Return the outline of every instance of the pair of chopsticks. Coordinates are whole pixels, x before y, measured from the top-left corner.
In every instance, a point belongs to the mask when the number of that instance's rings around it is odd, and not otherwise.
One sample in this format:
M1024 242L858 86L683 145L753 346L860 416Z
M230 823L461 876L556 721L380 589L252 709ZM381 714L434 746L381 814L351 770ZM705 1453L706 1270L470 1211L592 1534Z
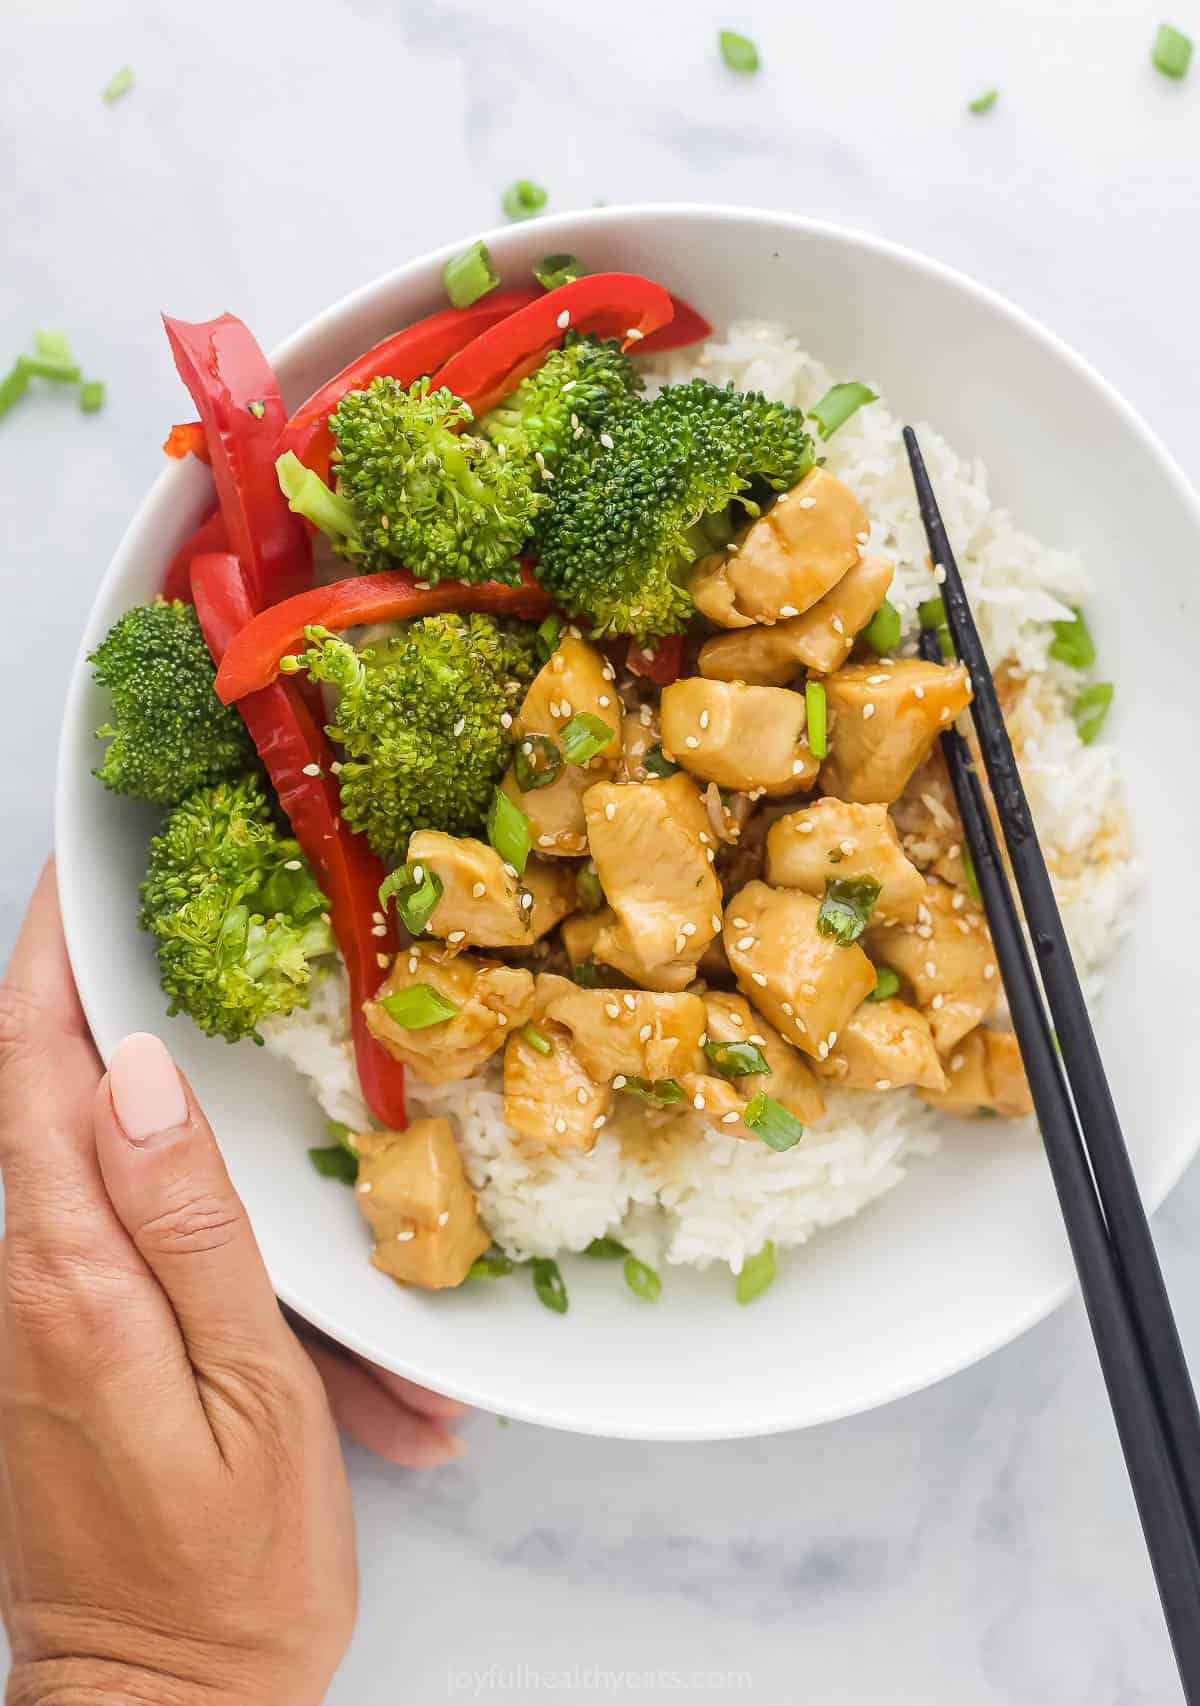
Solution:
M1141 1199L987 662L915 434L908 426L903 435L951 638L973 686L971 714L1041 977L1039 987L980 781L964 737L951 728L941 738L1083 1295L1187 1702L1200 1706L1200 1414ZM937 639L929 628L921 633L921 656L940 663Z

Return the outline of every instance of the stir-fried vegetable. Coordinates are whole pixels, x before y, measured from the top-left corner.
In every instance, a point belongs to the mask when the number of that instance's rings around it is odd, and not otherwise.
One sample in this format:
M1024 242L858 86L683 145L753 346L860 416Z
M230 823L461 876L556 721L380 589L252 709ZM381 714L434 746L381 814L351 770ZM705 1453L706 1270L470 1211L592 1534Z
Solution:
M456 308L467 308L499 285L499 278L486 245L480 239L465 250L452 256L444 265L443 279L450 302Z

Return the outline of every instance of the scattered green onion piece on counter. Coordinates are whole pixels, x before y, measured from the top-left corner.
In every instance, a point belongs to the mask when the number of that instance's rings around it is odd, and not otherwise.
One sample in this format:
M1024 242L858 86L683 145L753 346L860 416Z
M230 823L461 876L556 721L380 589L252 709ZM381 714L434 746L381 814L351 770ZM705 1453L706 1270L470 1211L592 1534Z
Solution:
M557 1262L549 1258L535 1258L531 1263L534 1289L536 1294L545 1307L559 1314L565 1314L568 1309L568 1297L566 1288Z
M562 618L553 612L543 620L536 631L535 642L538 653L543 662L548 661L557 648L563 625Z
M499 1251L491 1250L473 1261L468 1271L468 1278L497 1278L512 1274L514 1265L511 1259Z
M552 738L541 734L529 734L519 741L514 752L514 775L520 792L529 792L548 785L554 781L562 768L563 760L562 754Z
M890 656L895 650L901 638L901 617L896 609L886 597L869 622L860 632L860 638L880 657Z
M85 381L80 385L79 401L81 411L85 413L98 412L104 407L106 392L104 383L100 381Z
M706 1041L703 1046L706 1057L722 1077L730 1079L770 1073L771 1069L763 1052L756 1044L735 1041L723 1042Z
M323 1177L336 1179L350 1186L357 1180L358 1160L339 1144L328 1147L309 1148L308 1155L311 1163L317 1173Z
M328 1120L326 1124L326 1132L348 1155L352 1156L357 1160L358 1152L353 1140L354 1136L351 1128L343 1122Z
M102 89L102 98L108 104L112 104L119 100L133 88L135 79L132 70L127 64L116 71Z
M583 988L595 989L605 987L604 978L597 963L594 959L588 958L579 962L572 967L571 976L576 985Z
M628 1253L626 1247L618 1241L608 1236L603 1236L592 1240L582 1253L587 1257L598 1260L614 1260L624 1258Z
M865 999L874 1002L881 1002L896 995L900 987L900 979L895 970L888 965L879 965L876 969L876 982L874 988Z
M405 1029L423 1029L452 1019L459 1012L459 1006L445 997L429 984L419 983L401 989L381 998L379 1004L393 1021Z
M534 277L547 290L555 289L586 274L586 270L575 255L568 253L555 253L544 257L533 269Z
M755 74L760 68L760 57L755 43L749 38L735 31L721 30L718 35L720 53L725 65L731 70L744 75Z
M1097 737L1107 717L1113 698L1114 688L1112 683L1103 682L1090 685L1077 696L1072 707L1072 713L1081 742L1089 746Z
M623 1082L619 1085L614 1082L614 1088L635 1096L650 1103L660 1105L673 1105L683 1101L683 1089L675 1079L650 1080L637 1076L625 1076Z
M381 908L386 909L389 899L394 899L398 915L408 931L415 936L420 935L426 928L443 895L443 884L435 873L423 866L403 865L388 874L380 885L378 897Z
M32 356L21 356L18 362L28 377L37 377L58 383L78 383L81 378L81 370L77 362L69 354L66 358L55 355L36 354Z
M646 752L642 762L642 767L648 774L659 777L666 777L675 774L679 771L679 765L666 758L660 745L655 745Z
M451 304L456 307L468 307L499 285L499 278L486 245L480 240L446 261L443 271L443 280Z
M504 862L514 867L518 874L524 873L531 847L531 832L528 818L502 790L496 787L487 815L486 824L488 841Z
M609 746L615 737L615 729L597 715L587 712L580 712L573 715L560 731L560 738L562 752L568 763L578 766L585 764Z
M626 1284L635 1295L652 1302L657 1300L662 1290L662 1282L658 1272L632 1255L627 1255L624 1264L624 1276Z
M266 409L265 401L261 400L253 400L247 404L248 412L256 419L261 420L265 417Z
M1070 667L1081 670L1090 668L1096 661L1095 645L1082 610L1074 606L1074 616L1069 620L1058 620L1051 623L1055 636L1049 648L1049 655Z
M968 111L973 114L980 115L987 113L995 106L999 97L999 91L993 88L982 93L968 102Z
M736 1281L736 1297L739 1304L750 1304L772 1284L777 1275L774 1244L768 1240L759 1251L745 1260Z
M1191 38L1166 23L1160 25L1155 37L1152 53L1152 64L1163 74L1177 80L1186 76L1189 68L1193 45Z
M881 884L870 875L849 878L827 878L817 918L817 931L844 946L853 945L865 931L880 891Z
M809 412L809 416L816 421L821 438L825 441L863 406L878 399L877 394L863 383L851 381L834 384Z
M787 1108L764 1092L759 1092L748 1101L743 1112L743 1123L773 1150L782 1152L794 1146L804 1136L804 1126Z
M972 857L968 847L962 846L960 854L967 888L970 895L977 905L982 905L981 893Z
M518 1029L517 1035L538 1053L544 1056L550 1056L554 1051L554 1045L552 1039L534 1023L528 1023Z
M5 378L0 383L0 419L29 391L29 377L18 360Z
M593 913L601 909L605 903L604 891L593 861L590 860L576 870L576 893L579 909L587 913Z
M34 332L33 342L37 354L67 365L71 364L74 359L66 334L53 330L39 329Z
M827 735L827 701L825 685L821 682L810 679L805 683L805 699L808 746L813 756L819 759L825 758L828 752Z
M548 199L548 192L541 186L528 179L517 179L502 193L501 208L507 218L518 221L533 217L545 206Z
M954 647L942 598L938 596L921 602L918 608L918 615L922 626L933 629L942 658L949 660L955 656Z

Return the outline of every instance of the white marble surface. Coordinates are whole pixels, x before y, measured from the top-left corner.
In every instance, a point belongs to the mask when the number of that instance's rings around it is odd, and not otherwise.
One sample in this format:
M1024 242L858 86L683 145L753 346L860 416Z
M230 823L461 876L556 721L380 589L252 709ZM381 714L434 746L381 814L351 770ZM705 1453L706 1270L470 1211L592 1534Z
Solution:
M1158 10L1127 0L913 0L816 9L767 0L608 0L596 8L537 0L202 0L7 0L0 12L0 354L18 349L37 323L64 327L111 394L104 416L83 420L65 397L42 401L0 424L3 585L29 640L8 645L7 714L0 724L0 949L6 950L49 836L52 756L63 686L90 591L158 461L163 426L187 413L155 318L161 307L197 319L230 306L270 344L330 299L408 255L494 219L502 185L525 173L547 183L556 209L624 199L711 199L800 210L892 235L977 274L1064 333L1149 415L1194 476L1200 472L1195 400L1200 357L1196 172L1200 78L1172 86L1147 64ZM1161 1706L1179 1697L1082 1313L1074 1304L1014 1347L940 1388L851 1423L759 1443L681 1448L595 1442L476 1419L465 1466L421 1477L354 1460L364 1573L362 1624L331 1706L473 1698L515 1706L654 1697L927 1706ZM1187 1341L1200 1348L1200 1177L1193 1171L1158 1220ZM731 81L713 55L717 26L742 27L759 39L767 67L756 83ZM137 90L111 110L98 97L110 72L128 60ZM968 118L964 101L995 83L1002 101L986 119ZM1176 21L1200 29L1198 0L1180 0Z

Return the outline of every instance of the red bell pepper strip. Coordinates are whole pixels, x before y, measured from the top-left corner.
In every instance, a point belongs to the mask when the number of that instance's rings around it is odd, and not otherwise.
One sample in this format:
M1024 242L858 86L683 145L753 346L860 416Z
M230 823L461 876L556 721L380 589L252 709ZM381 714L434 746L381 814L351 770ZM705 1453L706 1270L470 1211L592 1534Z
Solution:
M406 1124L403 1068L370 1033L361 1007L374 995L397 948L394 918L379 907L378 890L386 872L362 836L351 833L341 820L338 787L331 769L333 749L292 682L277 681L240 701L239 710L298 841L330 905L331 926L349 976L352 1030L359 1081L370 1112L388 1130L403 1130ZM237 558L227 553L198 556L193 566L193 588L198 615L215 662L219 665L230 642L254 615L246 578Z
M204 428L229 548L243 564L254 609L260 609L311 585L311 542L298 517L292 514L280 490L275 470L276 442L287 420L274 372L245 324L227 313L210 322L193 324L163 317L177 369L198 408Z
M178 600L189 603L193 602L191 583L191 567L194 558L201 554L228 551L228 544L224 522L219 510L214 510L176 551L169 564L164 579L162 594L167 600Z
M417 584L408 570L389 571L356 577L314 588L261 612L231 639L219 666L216 681L217 694L227 705L263 687L278 676L280 658L303 648L305 627L316 624L336 632L359 624L411 619L447 611L484 612L538 622L550 612L553 602L524 564L519 586L490 582L473 585L448 579L432 587Z
M206 464L211 462L203 424L197 421L172 425L162 447L165 454L172 458L182 460L190 453Z
M468 403L477 417L488 410L542 363L549 350L559 345L568 330L621 339L624 349L640 348L642 343L672 319L672 298L661 286L637 274L599 273L580 277L539 296L537 300L479 335L434 374L435 381Z
M446 308L379 342L319 388L289 419L277 444L277 455L291 449L303 463L329 481L334 441L327 421L349 391L366 388L376 377L389 376L408 386L424 375L430 374L482 332L543 295L537 286L494 292L468 308Z
M630 640L625 664L630 672L663 686L671 684L679 678L682 668L683 637L680 633L661 637L649 647L645 647L635 640Z
M710 335L713 329L710 322L681 297L671 295L674 313L669 322L644 338L638 346L639 353L664 353L702 341Z

